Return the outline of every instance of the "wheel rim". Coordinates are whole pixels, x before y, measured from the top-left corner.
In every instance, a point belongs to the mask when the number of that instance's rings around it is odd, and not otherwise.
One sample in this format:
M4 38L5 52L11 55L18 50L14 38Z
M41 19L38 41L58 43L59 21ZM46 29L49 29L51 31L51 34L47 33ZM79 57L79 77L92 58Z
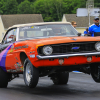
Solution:
M26 79L29 84L31 79L32 76L31 71L31 67L29 63L27 63L26 68Z

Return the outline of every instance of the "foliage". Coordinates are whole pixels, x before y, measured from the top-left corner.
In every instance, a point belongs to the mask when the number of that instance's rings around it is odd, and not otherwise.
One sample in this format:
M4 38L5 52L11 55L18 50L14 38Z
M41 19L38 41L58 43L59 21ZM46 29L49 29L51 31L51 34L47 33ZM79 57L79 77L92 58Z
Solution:
M44 21L60 21L62 18L63 14L75 14L78 7L79 8L85 8L86 6L86 1L88 0L0 0L0 14L32 14L30 13L37 14L42 14L42 15L44 19ZM95 6L96 7L100 7L100 0L94 0Z
M100 7L100 0L95 0L95 7Z
M62 0L38 0L34 2L33 5L31 5L34 10L33 13L40 13L41 14L42 12L44 20L45 21L51 21L55 20L56 21L60 20L60 19L62 16L62 7L61 9L62 5Z
M31 3L27 0L24 1L19 4L17 13L20 14L30 14L32 11L30 4Z
M4 8L4 1L2 0L0 2L0 14L3 14Z
M19 4L25 0L17 0L18 4Z
M18 4L16 0L5 0L7 1L3 4L5 4L5 9L4 7L5 11L5 14L17 14L17 8Z

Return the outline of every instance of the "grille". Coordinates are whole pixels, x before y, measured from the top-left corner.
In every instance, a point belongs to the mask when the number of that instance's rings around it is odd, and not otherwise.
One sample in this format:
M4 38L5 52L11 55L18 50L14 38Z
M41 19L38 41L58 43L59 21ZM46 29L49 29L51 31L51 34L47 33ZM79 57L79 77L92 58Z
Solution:
M95 48L95 43L97 42L84 42L80 43L67 43L61 44L49 45L52 46L53 50L53 54L59 54L72 53L77 52L75 53L80 52L95 52L96 51ZM43 55L42 50L43 47L39 47L38 52L38 53ZM75 47L78 47L78 49L71 49Z

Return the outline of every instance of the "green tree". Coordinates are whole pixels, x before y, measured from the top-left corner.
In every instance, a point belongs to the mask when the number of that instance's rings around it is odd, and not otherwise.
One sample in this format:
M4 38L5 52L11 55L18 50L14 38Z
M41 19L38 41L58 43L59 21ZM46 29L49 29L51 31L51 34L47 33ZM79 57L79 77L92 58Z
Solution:
M100 0L94 0L94 6L96 7L100 7Z
M4 12L4 6L5 2L2 0L0 0L0 14L3 14Z
M17 0L18 4L19 4L24 1L26 0Z
M63 14L75 14L78 7L79 8L86 8L86 1L88 0L0 0L0 14L18 14L16 13L21 14L28 14L33 13L38 14L42 14L44 21L60 21L62 18ZM100 0L94 0L94 3L95 7L100 7Z
M42 15L44 19L44 21L55 21L53 20L57 21L61 19L62 15L62 0L38 0L36 1L31 5L34 12L32 13L42 14Z
M86 1L84 0L63 0L63 13L71 14L75 14L77 9L77 8L81 8L84 7L82 8L86 7Z
M24 1L19 4L17 13L20 14L28 14L32 13L32 10L30 5L32 4L27 0Z
M17 8L18 4L16 0L7 0L5 3L5 14L16 14L17 12Z
M55 21L57 21L61 20L63 13L62 14L63 7L62 9L63 5L63 0L52 0L48 3L51 4L49 6L50 13ZM54 14L54 18L53 16ZM50 2L51 2L52 3L50 3Z
M42 14L43 18L47 17L46 16L45 8L44 4L44 0L36 0L31 6L31 7L33 11L32 13L38 14Z
M33 2L37 1L35 0L29 0L27 1Z
M69 14L76 13L77 8L79 8L84 7L82 8L86 7L86 0L37 0L31 5L34 12L32 13L35 13L42 14L42 15L44 19L44 21L60 21L62 18L63 14Z

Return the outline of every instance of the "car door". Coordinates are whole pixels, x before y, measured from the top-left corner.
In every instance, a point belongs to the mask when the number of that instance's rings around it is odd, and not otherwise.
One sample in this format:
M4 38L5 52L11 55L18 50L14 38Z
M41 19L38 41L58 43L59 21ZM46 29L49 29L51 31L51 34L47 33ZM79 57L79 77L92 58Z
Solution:
M0 66L4 71L8 71L5 69L9 68L8 69L12 67L12 65L13 61L11 64L12 57L13 55L12 54L8 54L8 52L12 46L13 44L16 40L17 29L15 28L11 28L13 29L8 30L5 35L3 39L1 44L0 45ZM8 58L10 62L7 64L6 65L6 61Z

